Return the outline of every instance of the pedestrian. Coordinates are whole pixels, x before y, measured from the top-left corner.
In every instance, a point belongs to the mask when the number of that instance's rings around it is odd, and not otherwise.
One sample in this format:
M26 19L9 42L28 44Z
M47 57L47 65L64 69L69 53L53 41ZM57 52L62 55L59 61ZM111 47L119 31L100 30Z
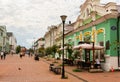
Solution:
M30 52L28 52L29 58L30 56Z
M22 58L22 54L23 55L21 51L20 56L20 58Z
M5 60L6 57L6 52L3 52L3 56Z
M39 61L39 57L38 54L35 54L35 55L34 59L38 61Z
M100 61L97 57L96 59L95 62L96 60L96 64L95 68L100 68Z
M4 52L2 50L0 54L1 56L1 61L3 58Z

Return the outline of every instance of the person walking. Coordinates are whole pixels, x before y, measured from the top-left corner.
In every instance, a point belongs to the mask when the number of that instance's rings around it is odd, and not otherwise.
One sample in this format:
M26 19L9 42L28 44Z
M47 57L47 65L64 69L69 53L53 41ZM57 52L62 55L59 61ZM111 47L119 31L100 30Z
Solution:
M1 56L1 61L3 58L4 52L2 50L0 54Z
M21 51L20 53L20 57L21 59L23 55Z
M3 52L3 55L5 61L6 56L6 52Z
M100 68L100 61L97 57L95 61L96 61L95 69L96 68Z

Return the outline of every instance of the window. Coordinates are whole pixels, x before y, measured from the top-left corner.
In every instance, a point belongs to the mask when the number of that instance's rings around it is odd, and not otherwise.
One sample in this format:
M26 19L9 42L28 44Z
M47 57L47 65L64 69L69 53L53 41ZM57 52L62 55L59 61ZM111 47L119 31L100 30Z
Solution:
M100 49L102 50L96 50L95 54L96 58L97 58L101 61L104 61L105 59L104 55L105 55L104 51L105 53L104 49ZM100 46L104 46L104 42L102 41L100 42L99 43Z
M1 36L3 36L3 32L1 32Z
M87 16L89 16L89 9L87 9Z

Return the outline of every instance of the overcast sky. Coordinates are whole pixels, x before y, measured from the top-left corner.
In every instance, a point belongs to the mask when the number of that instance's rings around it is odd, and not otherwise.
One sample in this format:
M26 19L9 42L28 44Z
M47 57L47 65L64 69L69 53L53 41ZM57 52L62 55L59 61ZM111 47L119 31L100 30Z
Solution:
M80 5L86 0L0 0L0 25L6 25L7 31L12 32L13 32L17 40L18 45L27 46L25 47L29 48L31 47L34 40L44 36L45 32L47 31L47 27L52 25L56 25L60 23L61 23L60 15L62 15L64 14L68 16L66 20L66 22L70 21L74 22L79 14L80 8L79 9ZM110 1L120 3L120 0L109 0L110 3ZM101 3L105 3L109 1L107 0L101 0Z

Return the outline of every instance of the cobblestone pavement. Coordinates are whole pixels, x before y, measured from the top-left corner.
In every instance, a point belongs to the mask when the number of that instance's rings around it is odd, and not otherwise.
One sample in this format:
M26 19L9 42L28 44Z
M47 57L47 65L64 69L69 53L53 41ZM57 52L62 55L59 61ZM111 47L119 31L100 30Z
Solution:
M75 78L80 80L78 81L73 81L76 82L81 82L79 81L86 82L120 82L120 72L109 72L95 73L90 73L86 70L84 70L81 72L73 72L73 68L74 69L78 68L75 66L65 66L66 74L71 75L75 77L77 77ZM50 61L46 61L50 63L52 62ZM73 78L72 76L71 80Z
M53 62L51 61L46 61L46 59L41 58L40 61L35 61L33 57L30 57L26 56L21 59L18 55L8 55L6 59L7 60L0 60L0 82L120 82L120 72L111 72L95 73L89 73L88 71L78 72L73 72L72 70L76 68L76 66L65 66L65 71L66 71L65 73L68 77L68 79L61 79L61 75L57 75L50 71L49 70L49 63Z
M7 55L7 58L4 60L0 60L0 82L76 82L74 81L79 82L77 81L81 82L83 82L70 75L69 74L69 78L67 79L61 79L61 75L57 75L52 72L49 71L49 64L46 63L46 62L39 60L41 61L35 61L33 57L30 57L26 56L21 59L18 55Z

